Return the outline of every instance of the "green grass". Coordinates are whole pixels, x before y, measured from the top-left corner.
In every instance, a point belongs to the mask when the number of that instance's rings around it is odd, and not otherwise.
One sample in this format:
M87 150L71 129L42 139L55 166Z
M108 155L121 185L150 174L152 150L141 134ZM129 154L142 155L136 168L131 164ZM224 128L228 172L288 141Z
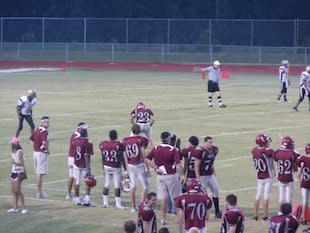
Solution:
M136 219L136 215L126 211L117 211L113 209L93 208L77 208L69 201L64 201L67 175L66 160L69 138L77 123L84 121L90 125L89 136L93 141L96 152L92 159L92 169L98 177L98 184L93 191L92 199L99 207L101 203L101 192L103 183L98 146L100 141L107 138L108 130L117 129L121 138L127 136L130 130L129 117L130 111L140 99L154 111L156 121L153 127L154 140L158 144L160 132L167 130L176 133L182 140L182 146L188 146L187 138L192 135L197 135L201 140L204 136L211 135L221 150L216 162L217 176L221 191L220 205L224 205L224 197L229 193L235 193L239 199L239 204L246 214L246 233L254 233L267 232L268 224L262 221L254 222L250 220L256 182L255 173L249 153L254 145L255 136L259 133L267 133L273 138L273 148L278 148L280 135L292 135L295 139L296 146L302 153L304 145L309 141L309 115L307 103L302 103L299 114L290 110L298 95L298 77L292 77L292 86L289 90L290 103L277 103L275 100L279 90L277 76L240 74L236 73L232 74L232 78L221 82L222 98L229 108L221 109L216 104L212 109L207 107L207 97L205 84L197 74L190 73L112 72L92 72L73 70L65 73L57 72L37 72L6 74L0 74L0 155L0 232L28 233L81 232L105 233L122 232L122 223L128 219ZM26 123L21 135L25 153L28 178L22 186L30 213L24 216L5 213L11 204L11 197L8 177L10 173L10 150L8 139L15 134L17 123L15 108L18 97L24 94L28 88L37 88L39 102L33 111L36 124L42 115L51 116L50 133L50 143L49 174L44 180L44 187L50 197L46 200L35 201L35 181L32 166L32 149L28 139L30 129ZM219 232L220 220L215 220L212 208L207 232ZM274 215L277 211L277 187L274 187L269 211ZM172 232L176 232L175 217L170 215L168 226ZM295 203L300 201L300 193L296 182ZM123 203L129 205L128 194L123 194ZM152 190L156 191L155 182L155 174L152 174ZM114 200L113 195L110 199L111 205Z

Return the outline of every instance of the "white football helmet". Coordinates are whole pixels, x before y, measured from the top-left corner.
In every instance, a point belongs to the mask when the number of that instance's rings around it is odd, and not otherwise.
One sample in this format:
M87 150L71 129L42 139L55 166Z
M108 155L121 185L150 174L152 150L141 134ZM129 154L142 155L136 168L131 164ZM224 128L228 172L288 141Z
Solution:
M127 177L126 179L123 179L121 183L121 187L124 192L129 192L130 190L130 181Z

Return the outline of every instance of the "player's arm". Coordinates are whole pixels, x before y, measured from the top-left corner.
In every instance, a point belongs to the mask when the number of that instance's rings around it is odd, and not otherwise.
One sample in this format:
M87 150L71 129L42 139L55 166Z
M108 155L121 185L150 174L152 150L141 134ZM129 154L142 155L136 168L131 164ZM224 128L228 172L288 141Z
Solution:
M178 208L176 210L177 215L176 222L178 224L179 228L179 233L183 233L184 231L184 214L182 209Z
M122 166L125 172L127 172L127 168L126 163L124 157L124 152L120 150L119 153L119 159Z
M23 106L19 104L16 106L16 110L18 118L21 119L22 117L21 111L22 107Z
M150 116L150 126L152 126L153 125L155 121L154 116L152 113Z
M85 162L85 166L88 170L86 176L91 175L90 160L90 155L89 154L85 154L84 156Z
M131 124L135 124L135 117L131 115L131 119L130 120Z
M45 153L49 154L50 153L49 150L49 145L48 141L43 141L41 147L41 149L43 149Z
M201 160L197 158L195 158L194 168L195 170L195 175L198 180L200 180L200 172Z
M152 233L151 230L150 222L148 221L142 221L143 223L143 232L146 233Z
M127 177L128 177L128 158L126 152L124 152L123 155L123 161L124 165L123 165L125 168L124 176Z

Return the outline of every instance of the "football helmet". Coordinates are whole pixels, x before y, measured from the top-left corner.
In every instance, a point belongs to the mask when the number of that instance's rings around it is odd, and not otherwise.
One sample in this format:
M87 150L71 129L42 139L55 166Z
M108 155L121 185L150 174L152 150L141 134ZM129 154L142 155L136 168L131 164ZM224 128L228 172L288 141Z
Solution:
M85 180L84 180L86 185L90 187L95 187L96 185L96 177L92 175L87 175L89 176L86 176Z
M256 136L256 140L255 140L257 145L261 146L262 147L267 146L270 141L269 137L265 134L260 134Z
M125 192L129 192L130 190L130 179L126 178L127 179L123 179L121 183L122 190Z
M305 150L306 154L310 154L310 143L309 143L305 146Z
M141 101L139 102L138 103L136 108L145 108L145 104Z
M187 183L187 192L191 193L194 192L201 192L201 185L198 179L190 179Z
M283 136L281 143L281 147L285 149L294 149L295 145L293 138L290 136L285 136L284 138Z

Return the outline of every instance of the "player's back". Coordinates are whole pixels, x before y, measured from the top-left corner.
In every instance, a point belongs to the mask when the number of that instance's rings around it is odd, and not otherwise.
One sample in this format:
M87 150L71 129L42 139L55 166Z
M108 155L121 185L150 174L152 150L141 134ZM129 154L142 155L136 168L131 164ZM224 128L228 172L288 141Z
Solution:
M208 209L210 209L212 205L212 201L211 200L208 196L207 194L198 193L196 194L184 194L180 196L178 196L175 200L176 208L179 208L183 210L185 218L185 229L188 230L192 227L196 227L200 229L205 227L206 218Z
M218 147L213 145L212 148L208 149L202 147L203 153L202 153L200 169L200 175L212 175L214 172L214 162L216 157L218 153Z
M127 137L122 140L122 145L123 149L125 152L128 159L128 163L131 164L139 164L143 162L143 157L142 150L146 148L148 144L148 139L142 136L138 135L134 135L134 136Z
M134 109L131 113L131 115L136 119L136 123L149 123L151 119L151 116L153 116L153 111L152 113L151 109L147 108L138 108Z
M92 154L92 153L88 139L84 137L77 137L79 138L74 138L72 141L72 151L74 151L74 163L77 167L81 168L85 168L86 166L85 160L85 156Z
M261 147L255 147L252 151L252 159L253 157L254 166L257 172L257 177L258 179L262 179L273 178L274 176L274 171L273 160L272 156L274 152L271 148Z
M187 177L190 178L196 178L194 166L195 162L195 158L201 158L203 151L200 146L192 146L192 145L185 148L181 151L182 156L186 158L187 158L188 161L187 168L184 169L187 169Z
M296 162L297 168L298 166L301 170L301 183L300 185L301 187L306 189L310 189L310 157L306 156L301 156L297 158Z
M229 229L231 225L235 225L236 227L236 231L233 233L243 233L244 231L244 215L240 208L236 207L234 207L225 211L224 215L223 216L221 229L221 233L229 233Z
M103 161L106 166L119 168L120 166L120 160L121 152L123 149L121 142L116 140L115 141L113 140L109 141L105 140L107 141L102 141L99 146L100 150L101 150L102 158Z
M273 216L270 220L270 224L268 233L294 233L297 231L299 224L296 218L292 215L276 215L278 216Z
M292 182L293 180L293 172L294 172L296 168L296 163L295 165L296 160L299 155L298 153L293 150L289 149L278 149L280 150L276 150L273 155L273 159L277 162L278 170L278 180L281 182L285 183Z

